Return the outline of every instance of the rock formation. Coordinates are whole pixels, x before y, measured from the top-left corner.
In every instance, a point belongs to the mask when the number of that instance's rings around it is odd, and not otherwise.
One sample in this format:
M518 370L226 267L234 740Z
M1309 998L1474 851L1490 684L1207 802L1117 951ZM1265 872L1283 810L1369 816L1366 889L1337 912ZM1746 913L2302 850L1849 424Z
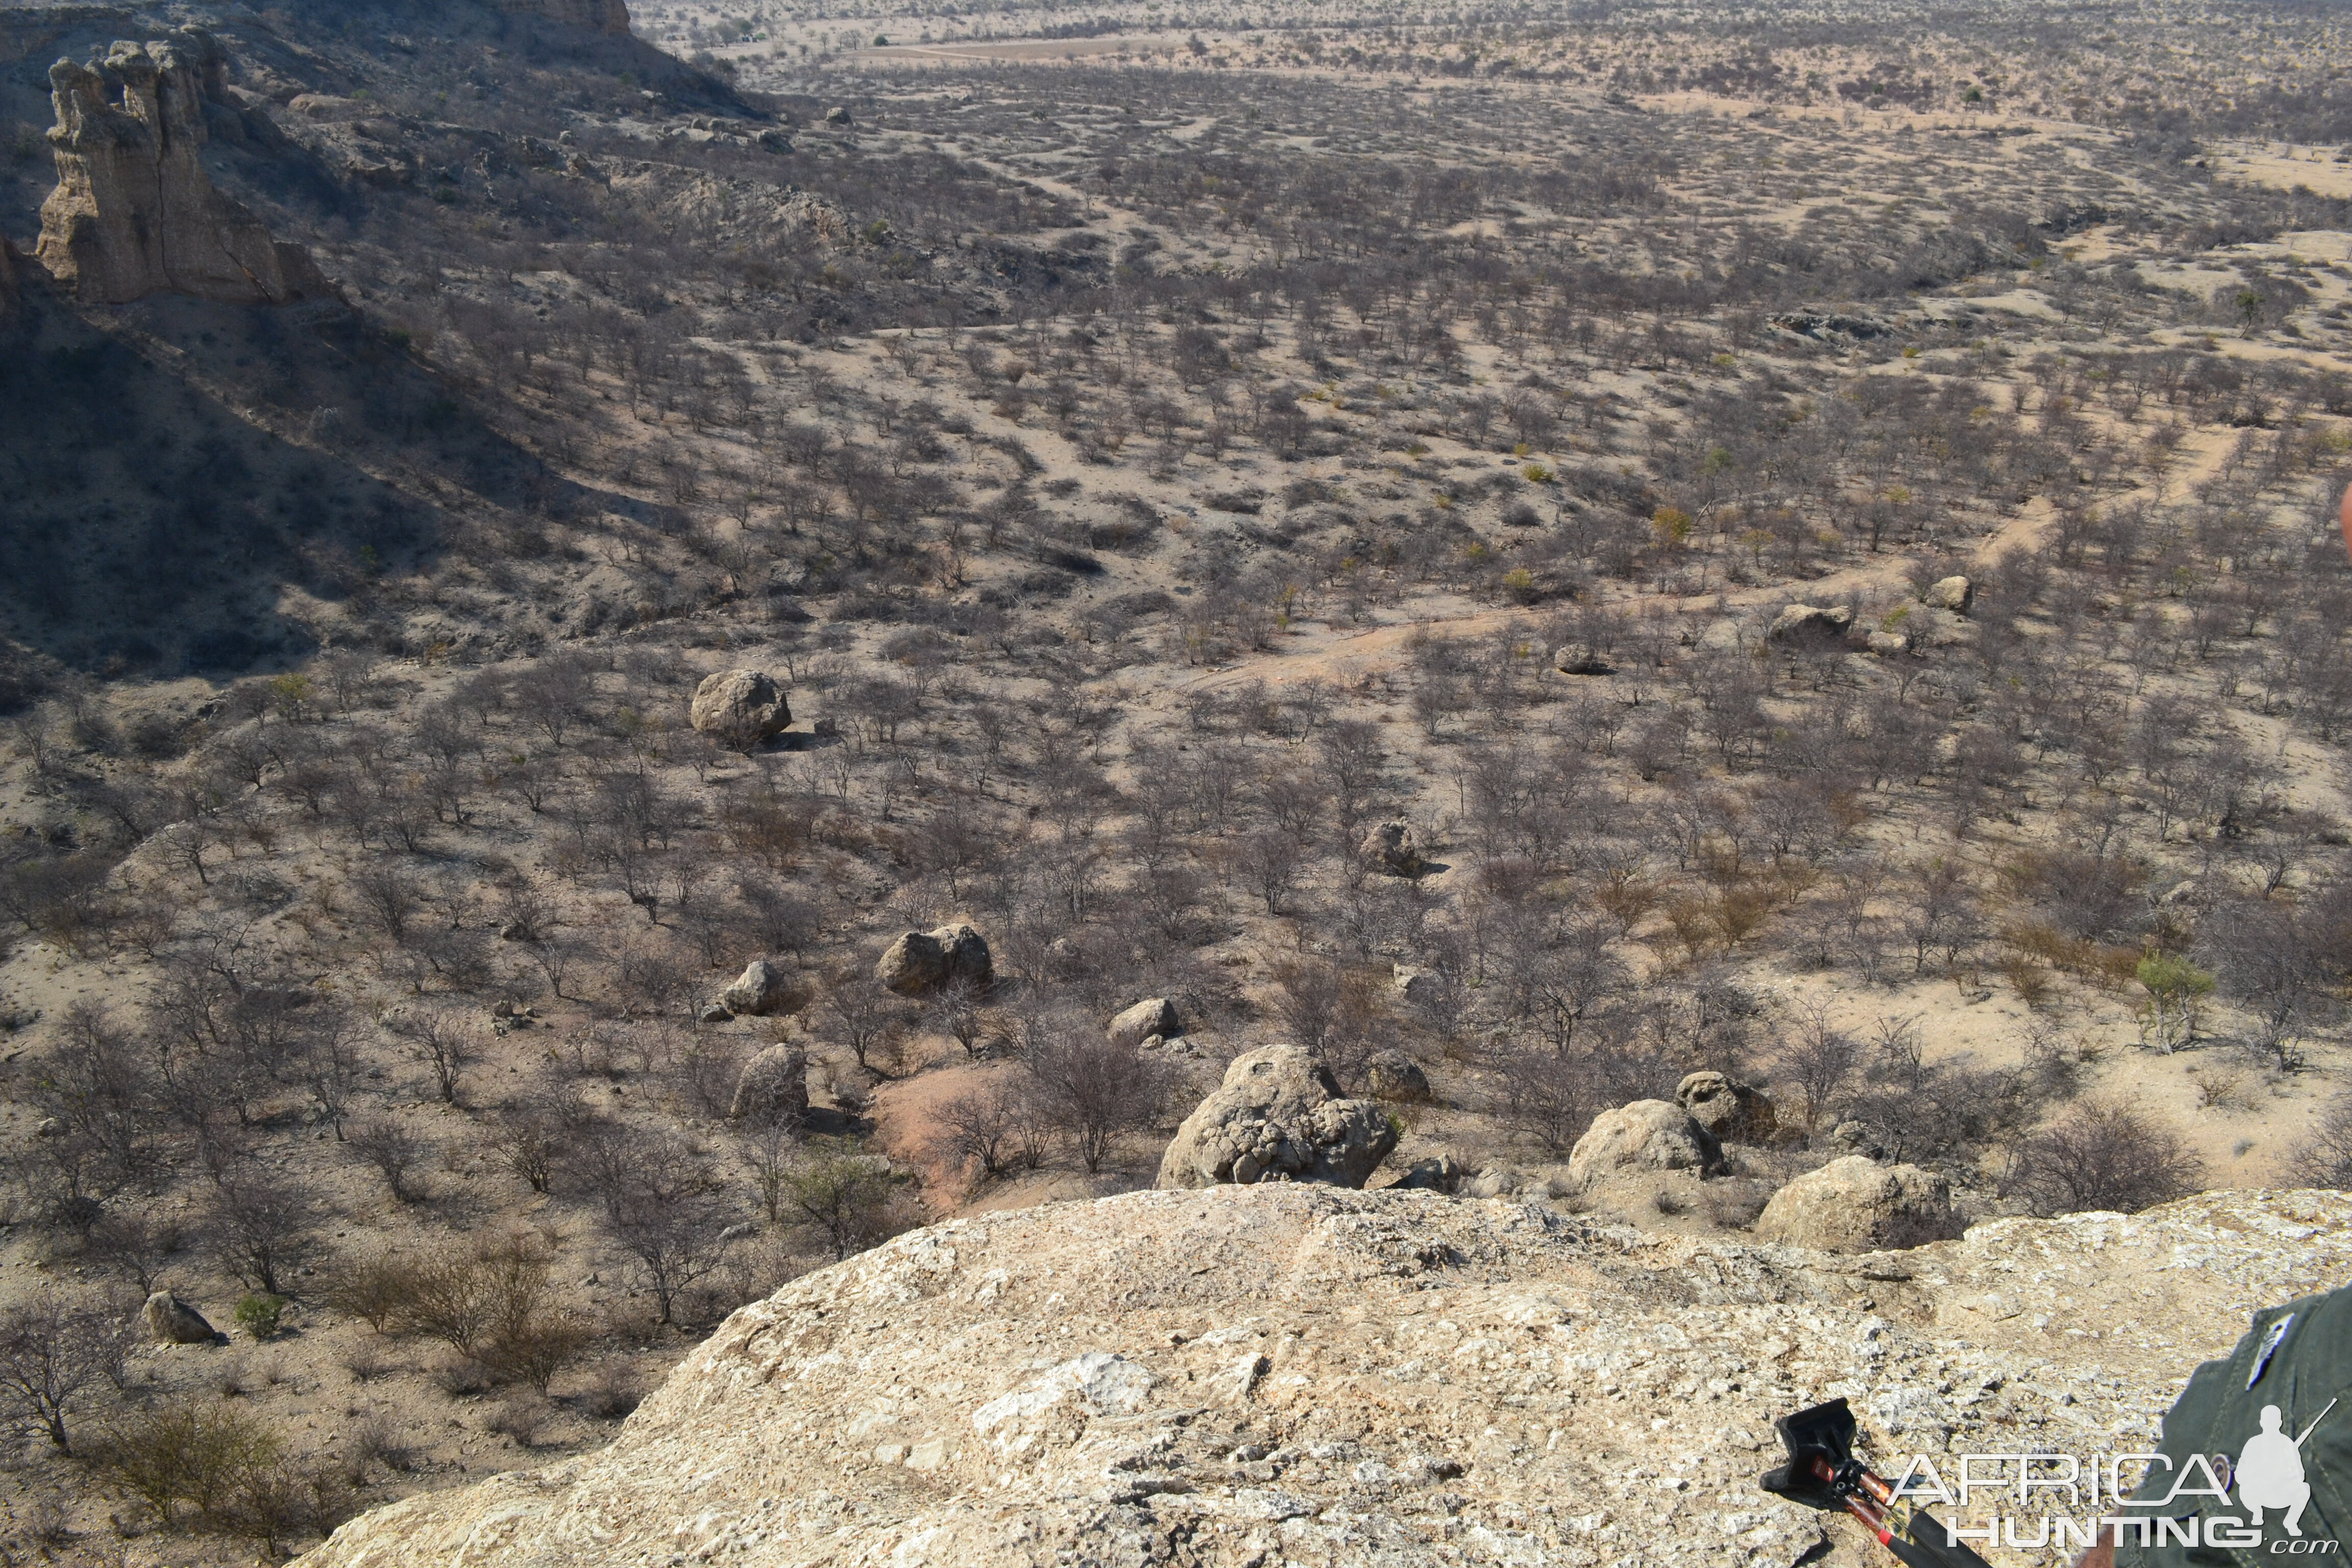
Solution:
M1115 1044L1135 1047L1154 1036L1171 1039L1181 1034L1181 1021L1173 1004L1165 998L1149 998L1124 1009L1112 1019L1107 1027L1107 1037Z
M164 290L234 303L275 303L332 292L301 246L276 243L257 218L215 189L198 157L208 135L208 109L220 106L224 61L216 42L191 31L163 41L115 44L100 69L61 59L49 72L57 123L49 132L60 182L44 205L37 257L55 279L86 302L123 303Z
M1162 1188L1191 1188L1229 1183L1245 1185L1272 1179L1360 1187L1395 1146L1399 1131L1381 1109L1369 1101L1344 1099L1327 1067L1303 1047L1278 1043L1237 1057L1228 1067L1222 1083L1181 1124L1163 1157L1157 1184Z
M1406 1052L1391 1047L1374 1051L1365 1065L1364 1081L1367 1090L1374 1099L1402 1103L1416 1103L1429 1100L1432 1089L1423 1069Z
M743 1067L730 1109L730 1118L766 1125L804 1120L808 1110L805 1051L789 1044L776 1044L761 1051Z
M785 691L765 671L732 669L712 674L700 682L690 701L689 717L692 727L717 739L721 744L743 751L784 731L793 721Z
M1768 637L1778 642L1828 641L1843 637L1853 621L1851 606L1818 606L1802 604L1791 604L1780 612L1768 630Z
M499 0L499 8L509 13L536 16L567 26L606 34L627 35L631 29L631 17L625 0Z
M1836 1393L1852 1400L1867 1450L1893 1472L1912 1454L2018 1453L2142 1451L2189 1368L2234 1343L2252 1307L2336 1286L2352 1273L2352 1195L2215 1192L2143 1215L1990 1221L1958 1240L1865 1260L1641 1233L1515 1201L1277 1185L1119 1196L950 1220L803 1279L731 1316L598 1453L407 1499L348 1523L305 1562L308 1568L509 1568L677 1563L1129 1564L1627 1564L1733 1568L1873 1562L1876 1544L1755 1486L1780 1454L1770 1419ZM2064 1499L2038 1493L2018 1527Z
M1773 1195L1755 1225L1760 1238L1834 1252L1857 1253L1911 1245L1948 1235L1955 1226L1948 1184L1944 1177L1909 1164L1882 1165L1864 1155L1848 1155L1790 1182Z
M1764 1143L1778 1131L1777 1110L1770 1100L1757 1089L1717 1071L1697 1071L1685 1076L1676 1088L1675 1101L1719 1142Z
M1359 845L1359 856L1369 864L1397 876L1418 876L1427 865L1418 836L1408 823L1395 819L1376 826L1366 832Z
M877 963L877 977L887 989L909 997L928 994L957 980L983 987L992 980L992 957L985 938L970 924L957 923L925 932L908 931L896 941Z
M1570 1152L1569 1173L1571 1180L1585 1184L1622 1169L1656 1171L1693 1170L1704 1176L1726 1168L1718 1142L1681 1106L1664 1100L1643 1100L1600 1113Z
M719 1002L732 1015L764 1016L793 1010L793 1005L798 996L792 973L782 963L765 958L751 960L740 976L720 994Z
M1973 597L1973 583L1965 575L1951 575L1937 581L1927 589L1923 596L1924 602L1930 606L1958 614L1965 613L1969 607Z
M151 1337L158 1343L183 1344L213 1343L220 1337L204 1315L168 1289L160 1289L150 1295L144 1302L141 1312Z

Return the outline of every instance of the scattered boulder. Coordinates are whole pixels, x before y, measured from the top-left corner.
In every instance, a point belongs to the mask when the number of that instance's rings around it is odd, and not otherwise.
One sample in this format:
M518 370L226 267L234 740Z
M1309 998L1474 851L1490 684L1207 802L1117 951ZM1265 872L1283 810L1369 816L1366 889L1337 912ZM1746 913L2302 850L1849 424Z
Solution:
M1391 1047L1375 1051L1366 1065L1364 1079L1367 1089L1373 1099L1395 1102L1423 1102L1431 1099L1431 1086L1421 1066L1403 1051Z
M793 721L785 691L764 671L740 668L713 673L698 685L689 706L691 726L733 749L742 752L784 731Z
M1843 637L1852 625L1853 612L1850 606L1819 606L1793 603L1781 610L1769 627L1767 637L1777 642L1828 641Z
M1363 860L1394 875L1412 877L1419 875L1428 865L1416 832L1407 822L1392 819L1369 829L1360 842L1359 852Z
M142 1310L145 1325L154 1341L160 1343L183 1344L214 1343L222 1337L198 1310L180 1299L169 1289L159 1289L147 1298Z
M1195 1188L1223 1184L1247 1184L1268 1180L1293 1180L1360 1188L1394 1147L1399 1134L1384 1110L1370 1101L1344 1099L1327 1067L1308 1050L1293 1044L1275 1044L1237 1057L1227 1068L1222 1085L1186 1118L1166 1152L1156 1184L1162 1188Z
M1614 663L1581 646L1570 644L1556 649L1553 656L1554 668L1565 675L1585 677L1610 677L1618 672Z
M1423 1190L1452 1194L1456 1192L1469 1174L1461 1163L1449 1154L1416 1161L1403 1174L1387 1184L1385 1190Z
M1881 630L1873 630L1866 635L1865 645L1869 652L1879 657L1892 657L1906 653L1910 648L1910 639L1903 635Z
M1881 1165L1864 1155L1848 1155L1788 1183L1772 1196L1757 1223L1757 1234L1765 1239L1824 1251L1852 1253L1912 1246L1958 1234L1948 1184L1945 1177L1909 1164Z
M730 1021L734 1016L730 1010L721 1003L714 1001L705 1005L697 1012L697 1022L708 1025L722 1024Z
M226 56L210 36L191 29L162 41L116 43L99 68L61 58L48 72L57 122L49 133L59 183L44 204L37 257L57 280L86 303L125 303L158 292L175 292L233 304L271 304L333 293L303 247L276 243L258 219L214 188L198 154L209 136L207 104L226 98Z
M1963 575L1951 575L1939 580L1929 586L1922 596L1925 604L1933 608L1942 609L1957 614L1965 614L1973 599L1973 584L1970 579Z
M1777 1111L1771 1100L1759 1090L1717 1071L1697 1071L1685 1076L1676 1089L1675 1102L1719 1142L1763 1143L1778 1131Z
M992 981L992 959L987 941L973 926L958 922L926 932L907 931L887 949L877 964L877 977L885 987L901 995L925 995L958 980L982 986Z
M1391 963L1391 983L1396 993L1408 1003L1426 1004L1437 1001L1446 986L1444 976L1434 970L1396 963Z
M824 117L824 122L832 125L846 127L854 124L853 115L845 106L835 106L827 110Z
M767 957L751 960L740 976L720 994L719 1002L734 1016L766 1016L792 1010L797 994L793 976L782 964Z
M1829 1135L1832 1146L1855 1153L1863 1154L1874 1161L1885 1158L1885 1151L1868 1124L1859 1120L1849 1119L1836 1124Z
M730 1119L766 1125L805 1120L809 1103L806 1083L807 1054L798 1047L779 1042L756 1054L742 1068L729 1110Z
M1126 1047L1136 1047L1155 1037L1171 1040L1181 1036L1181 1022L1175 1006L1167 998L1150 998L1138 1003L1123 1010L1108 1023L1107 1036L1113 1043Z
M1703 1176L1727 1170L1717 1139L1679 1105L1664 1100L1643 1100L1601 1113L1570 1152L1569 1173L1571 1181L1582 1184L1622 1169L1697 1171Z

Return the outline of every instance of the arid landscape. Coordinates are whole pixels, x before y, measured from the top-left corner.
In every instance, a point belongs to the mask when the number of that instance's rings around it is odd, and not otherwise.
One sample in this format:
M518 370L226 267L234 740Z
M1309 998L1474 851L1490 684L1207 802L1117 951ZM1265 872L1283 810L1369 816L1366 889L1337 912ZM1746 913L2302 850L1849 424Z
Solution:
M965 1234L1021 1254L1127 1214L1171 1258L1220 1200L1113 1194L1294 1180L1372 1191L1264 1198L1276 1247L1363 1247L1386 1220L1517 1279L1606 1297L1616 1268L1513 1259L1513 1229L1643 1254L1627 1300L1742 1312L1819 1289L1824 1312L1965 1338L1990 1257L2026 1238L2338 1230L2352 1175L2352 564L2335 519L2352 465L2352 101L2337 13L2278 5L2049 7L1385 6L698 7L604 0L324 0L163 7L0 3L0 1548L12 1563L224 1563L301 1551L367 1508L594 1450L731 1311L816 1301ZM2187 1372L2046 1345L2121 1437ZM1194 1521L1148 1552L1045 1531L1035 1560L1265 1562ZM1863 1562L1865 1539L1769 1526L1738 1562ZM887 1422L857 1447L912 1487L951 1461ZM2177 1342L2211 1354L2260 1299L2212 1285ZM1221 1452L1262 1486L1314 1443L1234 1431ZM2320 1244L2243 1288L2344 1283ZM1345 1531L1293 1561L1428 1561ZM1299 1262L1309 1295L1357 1276Z

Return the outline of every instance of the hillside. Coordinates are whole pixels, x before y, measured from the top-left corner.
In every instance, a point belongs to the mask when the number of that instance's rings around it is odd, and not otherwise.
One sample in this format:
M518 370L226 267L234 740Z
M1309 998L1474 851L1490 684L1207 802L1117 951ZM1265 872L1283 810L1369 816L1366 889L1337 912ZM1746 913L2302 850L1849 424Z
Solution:
M2122 1453L2146 1447L2189 1369L2233 1345L2252 1308L2339 1283L2352 1257L2352 1202L2335 1193L2212 1194L2143 1214L1993 1222L1956 1241L1852 1260L1728 1243L1671 1242L1507 1203L1283 1186L1143 1194L944 1223L805 1279L730 1317L599 1454L395 1505L352 1522L304 1561L312 1568L407 1568L427 1564L952 1563L962 1564L1522 1563L1765 1564L1871 1563L1875 1542L1753 1485L1780 1455L1770 1418L1841 1394L1864 1415L1865 1448L1894 1474L1909 1453ZM1995 1563L2046 1561L2044 1554L1995 1552Z

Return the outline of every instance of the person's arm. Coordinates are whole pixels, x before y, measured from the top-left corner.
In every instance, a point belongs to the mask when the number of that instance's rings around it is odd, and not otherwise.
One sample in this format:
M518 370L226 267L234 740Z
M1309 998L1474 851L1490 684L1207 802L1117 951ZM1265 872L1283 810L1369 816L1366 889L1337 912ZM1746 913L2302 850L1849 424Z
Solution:
M2114 1568L2116 1548L2111 1535L2088 1549L2077 1561L2074 1568Z

